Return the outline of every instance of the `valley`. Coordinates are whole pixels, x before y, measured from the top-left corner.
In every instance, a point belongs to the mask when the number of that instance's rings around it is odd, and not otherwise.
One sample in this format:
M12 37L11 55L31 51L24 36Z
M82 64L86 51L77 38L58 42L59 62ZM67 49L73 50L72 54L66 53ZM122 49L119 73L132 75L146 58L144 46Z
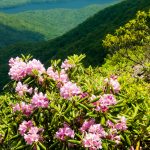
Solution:
M47 2L35 3L38 1L30 1L33 3L27 3L23 5L18 5L11 7L5 7L0 9L0 32L1 30L0 39L0 48L17 43L26 42L36 42L53 39L57 37L62 35L75 27L87 19L87 18L92 16L99 11L105 8L118 2L117 0L99 1L93 1L93 2L84 0L86 1L55 1ZM74 6L79 6L75 8L71 7Z
M104 4L116 2L121 1L121 0L89 0L75 0L77 1L69 0L12 0L14 1L6 0L1 0L0 3L0 11L12 13L25 11L29 10L46 9L65 8L80 8L88 6L88 5L99 4L103 5Z

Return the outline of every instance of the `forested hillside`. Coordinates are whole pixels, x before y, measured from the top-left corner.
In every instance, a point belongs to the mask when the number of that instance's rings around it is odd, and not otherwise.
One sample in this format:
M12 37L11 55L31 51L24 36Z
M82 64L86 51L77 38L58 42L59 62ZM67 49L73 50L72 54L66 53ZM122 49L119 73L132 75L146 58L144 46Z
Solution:
M39 10L23 12L12 14L0 13L0 28L1 32L0 37L0 48L8 45L17 43L18 42L26 42L39 41L51 39L55 38L65 33L75 27L79 24L81 23L89 17L94 15L95 13L109 5L110 4L106 5L94 5L90 6L80 9L57 9L43 10Z
M0 3L0 8L4 8L15 7L28 4L31 3L29 4L33 3L31 4L45 3L43 2L48 3L53 3L53 4L57 2L61 2L59 3L63 2L63 3L72 1L74 0L12 0L14 1L6 0L1 0ZM123 1L121 0L99 0L104 4L109 3ZM82 3L86 2L86 0L81 0L84 2Z
M6 83L7 77L6 79L8 69L7 64L8 60L10 56L14 56L22 54L30 54L46 63L50 59L59 58L63 59L68 55L85 53L87 57L86 62L85 60L84 64L89 65L94 65L94 66L102 64L107 52L102 46L102 41L106 35L106 34L114 32L115 29L124 24L128 21L133 18L138 10L148 10L150 7L150 1L144 0L127 0L123 2L110 7L103 10L98 13L83 23L81 24L76 28L60 37L53 40L51 40L47 42L40 42L35 44L33 43L28 43L13 45L11 46L1 50L0 55L1 62L2 62L0 70L3 70L0 75L3 78L2 83Z

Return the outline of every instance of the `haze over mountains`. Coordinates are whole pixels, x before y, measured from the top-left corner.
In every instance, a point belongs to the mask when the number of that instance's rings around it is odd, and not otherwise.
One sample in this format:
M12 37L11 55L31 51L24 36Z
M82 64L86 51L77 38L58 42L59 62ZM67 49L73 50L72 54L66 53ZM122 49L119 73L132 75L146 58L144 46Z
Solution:
M79 8L84 5L96 4L100 3L101 4L109 3L115 1L122 1L120 0L91 0L93 1L89 0L74 0L76 1L70 0L12 0L14 1L8 0L1 0L0 3L0 8L11 8L23 5L30 6L27 4L38 4L42 5L46 4L50 6L46 6L51 8L53 7L57 7L57 8L61 6L61 8L65 7L65 8L69 6L69 7L72 6L74 8L75 7ZM51 5L51 6L49 5L50 3ZM42 6L41 7L42 9Z
M29 4L27 0L25 4L20 6L19 3L21 3L17 0L18 1L12 1L14 2L12 6L10 7L4 7L0 9L0 47L2 47L19 42L26 42L39 41L56 38L57 37L63 34L77 26L77 25L81 23L89 17L93 15L97 12L106 7L114 3L119 2L116 0L109 0L104 2L101 0L92 1L92 2L88 0L78 1L79 0L75 1L70 0L64 1L65 0L57 1L46 2L38 1L39 3L35 3L36 1L32 1L31 0ZM76 8L78 9L73 9L74 6L78 7ZM0 4L1 8L4 5ZM4 1L1 1L0 3L4 2ZM7 1L5 1L5 3L7 3ZM10 4L8 6L12 4L10 2Z
M127 0L123 2L107 8L99 12L82 23L75 28L65 34L64 35L52 40L35 43L31 42L26 42L9 46L2 49L1 48L0 55L0 59L2 63L1 62L0 70L3 70L0 75L3 79L4 80L0 83L6 83L7 78L6 77L8 70L7 62L11 56L16 56L22 54L30 54L34 56L35 58L40 59L43 63L47 63L50 58L54 59L59 58L63 59L67 57L68 55L85 53L87 56L85 63L85 65L89 65L89 64L94 66L102 64L107 53L102 46L102 41L106 35L106 34L111 33L113 33L116 29L122 25L123 25L135 16L136 12L139 10L148 10L150 7L150 1L144 0ZM30 38L33 39L33 37Z

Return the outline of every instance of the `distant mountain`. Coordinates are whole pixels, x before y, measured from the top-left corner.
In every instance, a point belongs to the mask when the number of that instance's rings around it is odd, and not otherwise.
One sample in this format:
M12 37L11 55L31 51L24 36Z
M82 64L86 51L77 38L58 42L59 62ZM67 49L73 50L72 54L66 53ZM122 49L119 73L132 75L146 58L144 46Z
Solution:
M73 0L0 0L0 8L15 7L17 6L26 4L31 3L35 3L50 2L62 2L75 1ZM121 1L119 0L98 0L104 3L109 3L115 1ZM80 0L83 1L87 1L85 0Z
M3 48L0 52L0 59L2 63L0 69L1 70L2 70L0 75L3 80L3 84L5 79L6 82L7 68L7 63L10 57L20 55L21 53L26 54L32 54L35 58L40 59L43 63L47 63L49 59L61 58L62 59L66 58L68 55L84 53L87 55L85 65L94 65L94 66L102 64L107 53L103 47L102 46L102 38L103 40L107 33L113 33L116 29L122 25L123 25L135 16L136 12L139 10L146 10L150 9L150 1L144 0L127 0L125 1L105 9L101 11L81 24L77 27L69 32L60 37L53 40L51 40L47 42L42 42L34 44L35 43L28 43L13 45L4 49Z
M17 6L18 5L22 5L28 3L32 3L35 2L33 3L42 2L51 2L55 1L53 2L58 1L63 1L61 0L1 0L0 3L0 8L9 7ZM70 1L68 0L62 0L65 1Z
M46 40L55 38L61 35L75 27L94 14L108 5L94 5L81 9L57 9L43 10L29 11L20 13L10 14L0 13L0 47L2 47L6 45L13 44L17 42L38 41Z

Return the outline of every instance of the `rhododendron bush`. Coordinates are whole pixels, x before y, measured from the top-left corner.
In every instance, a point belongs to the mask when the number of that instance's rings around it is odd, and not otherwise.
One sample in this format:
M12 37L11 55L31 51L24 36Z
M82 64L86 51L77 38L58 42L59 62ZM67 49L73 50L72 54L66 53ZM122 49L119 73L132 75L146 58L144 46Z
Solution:
M148 141L148 131L146 113L141 111L141 126L132 124L138 120L139 120L138 111L139 107L128 102L128 97L124 96L122 91L124 90L118 80L119 77L113 74L109 76L102 76L99 69L93 69L90 67L85 69L82 65L81 60L86 56L82 55L79 56L75 55L67 58L64 62L59 61L51 61L51 65L46 69L42 63L39 60L33 59L29 56L20 58L18 57L9 59L9 67L10 65L9 75L12 80L6 87L9 91L9 96L7 93L3 98L3 104L1 107L2 111L0 115L4 115L1 122L0 129L0 137L1 149L37 149L35 150L44 149L61 149L65 150L70 149L87 149L91 150L104 149L131 149L138 148L142 145L146 147L145 141ZM125 109L128 104L129 109ZM138 132L142 134L138 137ZM143 122L145 126L142 126Z

